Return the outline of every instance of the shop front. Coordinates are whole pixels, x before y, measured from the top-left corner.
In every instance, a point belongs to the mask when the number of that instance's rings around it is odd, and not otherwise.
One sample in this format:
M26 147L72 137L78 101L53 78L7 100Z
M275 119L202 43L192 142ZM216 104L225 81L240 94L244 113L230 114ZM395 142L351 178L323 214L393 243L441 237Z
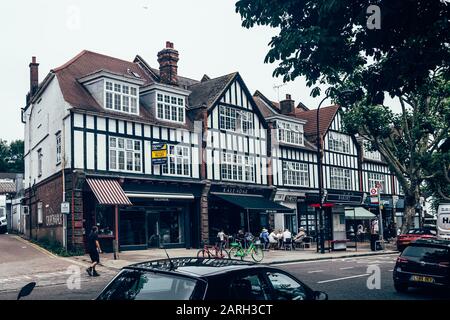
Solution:
M225 185L212 185L210 190L208 202L208 209L210 242L214 242L218 232L223 229L226 234L235 235L240 229L258 236L263 228L272 229L275 227L275 216L283 214L295 215L295 210L286 206L281 205L271 200L270 200L273 193L273 188L268 187L264 187Z
M325 190L324 195L324 201L322 206L323 210L323 219L324 237L325 241L342 241L343 245L347 239L346 220L346 209L357 207L361 207L363 202L363 193L361 192L334 190ZM306 193L305 202L301 207L307 217L308 217L305 222L310 230L310 233L318 236L317 232L319 221L318 214L320 206L319 198L317 193ZM313 209L315 212L314 223L312 218ZM310 228L313 223L315 224L314 228ZM301 220L303 215L300 215Z
M314 218L314 209L312 215L312 221L309 220L308 213L306 213L304 209L307 209L301 204L304 204L305 200L306 191L297 190L289 189L278 189L274 199L274 201L284 206L293 210L292 212L281 212L275 214L274 223L276 230L283 230L288 229L292 232L297 233L299 227L303 227L308 234L310 234L309 230L310 231L314 231L315 223L310 223L315 221Z
M112 249L112 243L118 233L118 244L120 250L130 250L154 248L186 248L197 247L199 242L199 202L201 190L201 184L137 180L131 180L125 179L120 186L130 203L126 205L112 205L94 199L94 194L87 194L85 203L95 203L95 207L87 209L92 213L86 224L90 226L95 225L99 226L99 238L106 249Z

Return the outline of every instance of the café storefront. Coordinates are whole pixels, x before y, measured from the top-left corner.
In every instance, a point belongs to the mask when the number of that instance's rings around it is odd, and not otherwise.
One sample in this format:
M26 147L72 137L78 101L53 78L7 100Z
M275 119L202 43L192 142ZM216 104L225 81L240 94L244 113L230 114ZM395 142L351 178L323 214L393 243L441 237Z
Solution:
M89 213L86 220L86 229L90 230L91 225L97 225L99 229L99 240L104 243L104 248L109 251L113 249L112 245L117 233L119 250L130 250L154 248L186 248L197 247L199 242L199 203L202 187L201 183L189 182L157 181L124 179L120 185L123 195L129 200L128 204L123 203L115 204L111 202L102 201L98 193L107 193L104 189L88 192L85 196L85 211ZM90 177L91 181L96 179Z
M274 191L274 187L231 185L233 184L212 184L209 194L208 204L209 228L210 242L215 240L217 234L222 228L226 234L235 235L239 229L250 232L257 237L263 228L274 229L274 218L276 214L286 213L293 214L295 210L279 204L271 200Z

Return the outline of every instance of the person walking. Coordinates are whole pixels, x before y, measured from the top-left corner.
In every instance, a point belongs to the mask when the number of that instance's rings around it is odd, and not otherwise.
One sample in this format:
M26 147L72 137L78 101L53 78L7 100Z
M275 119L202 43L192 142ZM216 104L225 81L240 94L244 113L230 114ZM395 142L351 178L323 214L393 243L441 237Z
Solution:
M93 226L90 233L88 237L88 251L92 263L90 267L86 269L87 273L91 276L97 277L99 275L96 270L95 267L100 263L100 259L99 254L101 250L98 239L98 228L97 226Z
M222 228L218 233L217 236L218 243L218 247L221 249L223 249L227 238L227 236Z

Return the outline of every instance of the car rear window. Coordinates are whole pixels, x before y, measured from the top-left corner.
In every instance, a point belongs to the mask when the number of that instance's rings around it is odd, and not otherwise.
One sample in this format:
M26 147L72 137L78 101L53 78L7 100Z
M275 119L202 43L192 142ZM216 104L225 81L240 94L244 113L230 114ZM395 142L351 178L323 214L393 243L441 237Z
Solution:
M197 281L190 278L167 274L140 271L124 270L103 292L98 299L103 300L186 300L190 299L194 291Z
M446 261L449 261L449 250L445 248L432 247L420 246L408 246L403 252L402 256L425 262L432 263L438 263Z

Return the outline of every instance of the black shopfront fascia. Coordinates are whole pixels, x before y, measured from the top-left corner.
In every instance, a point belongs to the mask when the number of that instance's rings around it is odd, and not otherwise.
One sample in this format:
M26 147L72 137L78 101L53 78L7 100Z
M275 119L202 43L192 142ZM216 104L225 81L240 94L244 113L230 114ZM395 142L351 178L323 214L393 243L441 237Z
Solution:
M153 248L187 248L198 247L200 242L199 234L200 222L200 198L202 186L198 183L161 181L126 180L122 186L126 194L128 194L133 206L125 208L121 208L119 216L119 234L123 240L119 242L121 250L129 250ZM180 228L177 236L175 228ZM186 195L192 196L192 198L186 197Z

